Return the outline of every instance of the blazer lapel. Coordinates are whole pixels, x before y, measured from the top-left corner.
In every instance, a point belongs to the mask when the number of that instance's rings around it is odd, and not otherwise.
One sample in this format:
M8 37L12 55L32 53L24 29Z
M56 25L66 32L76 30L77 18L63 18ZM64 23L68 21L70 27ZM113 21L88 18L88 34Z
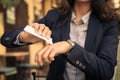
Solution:
M97 35L97 33L101 26L102 26L100 20L97 18L92 14L91 14L88 26L87 35L86 36L85 47L87 50L91 50L92 46L94 43L94 41ZM70 18L71 14L69 14L64 18L63 19L61 22L61 26L59 26L63 28L60 30L62 30L61 32L62 36L61 34L62 40L66 40L70 38L69 34L70 32L70 24L71 16Z
M62 33L61 37L62 35L62 40L66 40L70 39L69 32L70 34L70 26L71 16L70 18L71 14L69 14L65 16L67 17L63 19L65 20L62 21L62 25L61 26L62 28L61 35Z
M88 26L87 35L86 36L85 47L87 50L91 50L93 44L96 44L94 42L95 38L97 35L97 33L99 29L101 26L101 24L99 20L92 14L91 14Z

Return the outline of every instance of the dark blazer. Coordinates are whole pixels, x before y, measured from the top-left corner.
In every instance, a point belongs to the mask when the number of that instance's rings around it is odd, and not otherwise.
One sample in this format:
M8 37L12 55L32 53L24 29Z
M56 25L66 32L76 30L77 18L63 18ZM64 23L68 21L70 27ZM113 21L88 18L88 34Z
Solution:
M55 61L53 61L50 65L50 69L48 73L47 80L64 80L63 77L66 61L70 62L73 65L85 73L86 79L87 80L111 80L112 77L114 73L114 68L117 62L116 59L117 54L118 38L118 31L117 27L118 25L117 21L113 20L109 21L102 21L96 16L92 13L91 13L89 22L88 27L86 39L85 44L85 48L83 48L79 45L76 42L75 45L72 49L68 54L69 55L59 55L55 57ZM64 15L63 15L57 10L52 10L48 12L48 13L45 17L39 20L38 23L42 23L46 25L52 30L52 34L53 42L55 42L67 40L71 37L69 37L70 27L71 13ZM7 47L17 47L20 45L14 44L15 39L16 41L16 37L23 29L24 28L19 28L21 29L13 30L9 31L4 34L1 40L1 43Z

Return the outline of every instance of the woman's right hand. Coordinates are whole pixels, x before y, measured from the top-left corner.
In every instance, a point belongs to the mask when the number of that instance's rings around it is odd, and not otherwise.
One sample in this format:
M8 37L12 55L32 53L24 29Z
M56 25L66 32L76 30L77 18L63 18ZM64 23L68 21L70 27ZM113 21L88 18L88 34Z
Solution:
M45 25L43 24L34 23L29 26L32 26L34 28L36 33L40 35L49 39L51 37L51 33L52 33L50 29ZM43 41L43 40L25 31L22 31L20 34L19 38L20 42L33 43L35 43Z

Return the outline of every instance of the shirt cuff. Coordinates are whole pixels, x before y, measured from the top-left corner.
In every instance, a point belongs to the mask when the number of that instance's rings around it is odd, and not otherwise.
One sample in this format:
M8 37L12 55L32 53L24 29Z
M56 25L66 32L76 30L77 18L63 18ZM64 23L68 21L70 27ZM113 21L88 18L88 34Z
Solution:
M28 44L24 42L20 42L19 38L20 34L19 32L18 36L17 36L15 41L14 44L19 45L25 45Z

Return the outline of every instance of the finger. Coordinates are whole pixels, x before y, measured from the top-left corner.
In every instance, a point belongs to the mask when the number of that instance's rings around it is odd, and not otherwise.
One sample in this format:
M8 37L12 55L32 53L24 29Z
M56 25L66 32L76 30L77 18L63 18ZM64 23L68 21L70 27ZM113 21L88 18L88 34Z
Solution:
M33 23L31 26L34 28L36 33L38 33L39 28L40 28L38 23ZM39 32L39 34L40 34L40 33Z
M42 24L35 23L31 25L35 30L36 33L41 34L43 29L44 29L45 25L43 24Z
M43 24L39 24L39 26L38 33L43 34L43 32L46 26Z
M47 33L47 35L46 35L48 39L50 38L52 33L50 29Z
M54 61L56 59L54 58L56 53L54 49L52 49L51 53L48 55L50 56L48 56L50 61Z
M46 36L47 38L47 33L49 32L49 28L47 27L45 27L42 33L42 36Z
M32 23L30 26L34 28L34 26L38 23Z
M39 28L38 24L39 25L38 23L34 23L29 26L31 26L37 30Z
M51 52L53 48L52 45L51 46L50 44L48 48L42 56L44 61L50 63L51 63L51 62L48 57Z
M47 49L48 47L49 46L45 46L45 47L41 49L41 50L37 52L35 56L37 57L35 57L36 59L35 60L38 64L43 65L43 60L42 56Z
M40 65L44 64L42 63L41 55L39 51L35 54L35 58L34 58L35 63L40 64ZM39 58L40 58L40 59ZM40 59L41 59L41 60ZM39 61L40 60L40 61Z

